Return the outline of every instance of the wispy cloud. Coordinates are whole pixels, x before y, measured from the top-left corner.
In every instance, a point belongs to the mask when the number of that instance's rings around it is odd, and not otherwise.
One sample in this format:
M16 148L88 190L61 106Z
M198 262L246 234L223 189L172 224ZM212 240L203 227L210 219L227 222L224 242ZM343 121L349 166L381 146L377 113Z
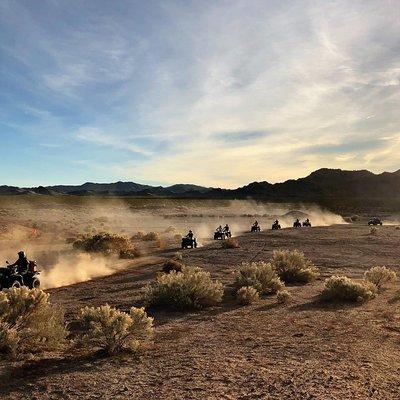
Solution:
M122 2L118 8L106 1L98 0L95 7L89 3L79 3L72 9L67 1L45 2L38 8L28 3L6 1L1 4L1 32L5 39L0 48L5 60L4 74L7 90L4 94L2 119L19 132L37 137L38 143L65 143L79 150L82 143L94 150L90 163L98 163L100 172L108 155L114 155L106 168L116 178L173 183L180 181L220 186L238 186L254 180L278 181L307 174L318 167L368 168L378 172L384 169L398 169L397 155L400 124L398 105L400 100L399 17L397 3L389 1L350 2L343 0L333 2L304 0L296 2L282 1L188 1Z

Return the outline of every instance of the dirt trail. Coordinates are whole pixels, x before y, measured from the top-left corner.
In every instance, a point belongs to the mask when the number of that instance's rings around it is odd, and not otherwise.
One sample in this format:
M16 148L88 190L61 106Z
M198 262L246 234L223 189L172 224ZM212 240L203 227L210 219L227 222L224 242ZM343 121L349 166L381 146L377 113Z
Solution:
M352 225L295 230L291 229L239 237L240 247L236 249L222 250L219 243L213 242L202 248L185 252L185 260L188 264L202 266L227 284L232 283L232 271L237 264L249 258L268 259L275 248L299 248L320 268L322 279L310 285L288 287L295 301L287 306L277 305L275 297L266 297L256 304L248 307L239 307L229 301L220 306L206 311L189 313L151 312L156 322L156 332L153 345L134 355L125 354L110 358L103 358L99 355L48 355L46 360L33 360L26 364L18 362L11 364L4 361L0 362L1 382L0 397L6 399L207 399L358 399L398 399L400 391L400 320L399 301L393 300L397 288L393 286L383 291L371 302L358 306L322 304L315 300L323 285L323 277L335 273L361 278L365 269L377 264L391 266L399 272L400 248L400 231L391 226L379 228L377 236L369 235L369 227ZM162 259L171 255L175 249L161 251L157 259L130 267L113 275L66 287L51 290L52 301L66 307L68 319L72 319L77 310L84 305L100 305L106 302L124 309L140 303L141 288L151 279L160 268Z

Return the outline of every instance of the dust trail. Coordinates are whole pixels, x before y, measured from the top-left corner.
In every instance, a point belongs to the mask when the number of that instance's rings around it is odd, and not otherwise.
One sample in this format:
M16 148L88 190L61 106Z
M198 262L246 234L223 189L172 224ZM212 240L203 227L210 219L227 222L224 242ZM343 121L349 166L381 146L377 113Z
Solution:
M94 257L85 253L79 253L75 254L70 254L68 257L58 261L57 263L47 270L43 271L40 278L44 289L70 285L75 283L87 281L97 277L109 275L123 267L119 264L116 264L116 260L107 259L100 257Z

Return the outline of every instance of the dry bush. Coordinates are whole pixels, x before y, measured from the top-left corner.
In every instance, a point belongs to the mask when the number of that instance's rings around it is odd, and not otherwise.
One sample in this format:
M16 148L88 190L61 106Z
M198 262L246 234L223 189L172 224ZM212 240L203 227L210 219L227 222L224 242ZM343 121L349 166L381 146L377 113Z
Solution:
M127 237L113 234L105 233L101 233L91 236L87 236L74 242L73 247L80 250L91 253L100 253L104 255L118 254L122 255L126 253L131 255L135 254L136 250L132 242Z
M292 299L292 295L286 290L282 290L277 293L277 302L281 304L285 304L289 303Z
M351 221L354 222L358 221L360 218L358 215L352 215L350 218Z
M357 282L345 276L333 276L325 280L325 286L321 294L321 299L328 301L338 301L361 302L367 301L375 297L377 289L375 285L369 282Z
M243 263L240 269L236 273L235 285L239 288L243 286L252 286L261 294L275 294L284 287L284 283L280 279L271 264L260 261L260 262Z
M390 282L394 282L397 280L397 276L396 272L384 266L377 266L372 268L365 272L364 276L366 280L374 284L378 289L380 288L385 284Z
M258 292L254 287L250 286L243 286L237 291L236 296L237 302L242 305L248 305L253 303L259 300L259 294Z
M79 342L85 346L91 348L99 348L104 349L109 355L114 354L124 349L128 349L132 351L137 350L141 342L149 338L153 332L153 318L147 316L144 308L131 308L129 314L118 310L107 304L99 307L86 307L81 309L78 318L82 328L82 335Z
M295 250L291 251L287 250L277 250L273 252L273 257L271 262L279 277L286 283L308 283L315 279L318 275L317 269L305 256L301 251Z
M131 237L131 240L142 240L145 234L143 233L145 232L139 231Z
M192 268L186 267L180 272L172 271L168 274L162 274L157 277L155 282L147 286L145 294L148 303L151 305L183 310L186 309L200 309L205 307L214 305L221 302L223 294L223 286L220 282L212 280L210 273L205 271L200 268Z
M142 240L145 241L156 241L160 239L159 234L156 232L152 231L143 235Z
M239 243L237 239L232 237L225 240L221 241L221 247L225 249L239 248Z
M184 268L185 267L184 265L181 261L173 258L174 259L167 260L163 265L163 269L162 267L163 272L168 273L172 272L170 271L181 272Z
M49 295L41 290L37 289L30 289L26 287L6 289L0 292L0 352L16 355L32 352L55 349L63 345L67 333L64 322L64 316L61 310L54 308L49 302Z
M378 229L375 227L371 227L369 233L370 235L375 236L378 234Z

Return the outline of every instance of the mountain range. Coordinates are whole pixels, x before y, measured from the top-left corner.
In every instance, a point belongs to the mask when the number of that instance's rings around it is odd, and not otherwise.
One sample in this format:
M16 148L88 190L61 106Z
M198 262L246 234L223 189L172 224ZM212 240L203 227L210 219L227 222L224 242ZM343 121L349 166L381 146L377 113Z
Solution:
M250 198L272 200L287 200L302 201L333 198L393 198L400 199L400 170L391 173L387 172L376 174L366 170L349 171L338 169L331 169L323 168L315 171L306 177L273 184L265 181L252 183L236 189L209 188L190 184L178 184L166 187L145 185L132 182L98 183L87 182L81 185L59 185L43 187L22 188L11 186L0 186L0 195L67 195L90 196L119 196L142 197L211 198Z

